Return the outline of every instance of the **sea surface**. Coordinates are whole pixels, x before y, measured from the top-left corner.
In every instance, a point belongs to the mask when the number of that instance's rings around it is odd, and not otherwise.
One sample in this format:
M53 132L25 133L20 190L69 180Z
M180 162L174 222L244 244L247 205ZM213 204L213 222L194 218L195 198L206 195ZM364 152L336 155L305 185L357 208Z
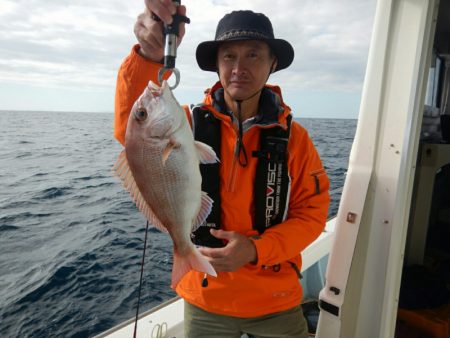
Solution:
M0 111L0 337L90 337L135 316L145 225L145 220L110 170L122 148L112 135L113 115L104 113L16 112ZM320 154L331 180L331 190L337 189L343 185L350 150L356 127L356 120L332 119L298 119L300 123L307 128ZM176 295L169 287L172 259L171 242L167 235L150 228L145 267L140 311L144 311ZM334 196L329 215L337 213L339 193Z

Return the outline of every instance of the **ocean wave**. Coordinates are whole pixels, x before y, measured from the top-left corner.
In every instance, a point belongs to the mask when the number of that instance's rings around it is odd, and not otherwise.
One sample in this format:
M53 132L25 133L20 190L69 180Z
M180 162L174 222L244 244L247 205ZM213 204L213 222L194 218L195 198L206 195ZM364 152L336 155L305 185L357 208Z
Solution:
M0 232L12 231L20 229L19 228L19 227L11 225L0 225Z
M61 288L65 284L67 287L68 281L72 281L72 278L76 272L75 266L62 266L55 271L48 281L36 289L22 297L16 304L32 303L36 302L40 299L47 293L52 290L54 291ZM52 292L53 295L49 298L57 298L61 290L55 294Z
M49 217L53 215L53 213L42 213L44 212L34 213L26 211L25 212L21 212L16 214L11 215L7 215L0 217L0 225L10 225L10 227L12 223L19 223L19 225L22 221L27 220L39 218L44 218Z
M39 173L35 173L35 174L31 176L34 177L38 177L47 176L50 174L47 172L37 172Z
M105 188L113 186L117 185L116 184L112 182L105 182L101 183L93 185L87 185L83 188L89 189L98 188Z
M63 187L53 187L45 189L42 191L38 192L36 197L34 198L37 199L52 199L70 194L73 188L66 186Z
M2 206L2 203L0 203L1 208L5 210L8 209L22 209L31 208L35 207L38 203L35 201L31 201L28 199L21 199L23 200L13 201L5 201ZM0 219L1 221L1 217Z
M24 152L19 152L15 154L15 159L22 159L33 156L33 152L29 151L22 151Z
M93 174L95 175L84 176L78 177L73 180L76 181L87 181L96 180L100 179L109 178L109 176L102 174Z
M118 295L123 287L118 278L104 271L113 271L114 262L104 263L104 256L100 261L96 254L90 253L85 253L72 262L61 265L52 274L47 281L8 306L1 316L9 319L5 323L5 333L15 333L14 336L29 337L27 336L40 337L56 336L61 337L84 337L86 332L88 337L99 332L95 325L101 316L95 314L95 308L100 304L107 306L104 301L97 298L99 294ZM30 306L38 310L39 314L50 320L38 321L36 316L26 317L17 325L13 325L10 319L27 311ZM102 322L111 323L110 319L102 317Z

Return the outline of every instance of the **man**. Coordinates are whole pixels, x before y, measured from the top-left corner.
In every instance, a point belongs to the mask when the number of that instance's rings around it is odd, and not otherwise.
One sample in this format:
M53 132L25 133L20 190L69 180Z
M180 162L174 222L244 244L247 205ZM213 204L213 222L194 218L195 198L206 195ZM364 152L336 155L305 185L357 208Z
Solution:
M189 272L176 287L176 291L185 301L185 337L239 337L245 332L250 337L308 337L306 323L301 310L302 289L299 282L301 263L300 252L316 239L324 229L329 203L329 182L316 150L307 133L297 122L291 120L291 109L283 103L280 87L265 84L271 73L288 67L294 59L293 47L287 41L274 38L271 22L265 15L248 11L236 11L224 16L219 23L214 40L200 43L195 54L201 70L217 72L220 80L207 92L203 103L191 109L185 108L193 126L195 138L211 145L221 159L218 165L201 165L202 187L214 200L214 207L205 227L193 234L194 242L202 246L201 250L218 272L217 278L204 276L196 271ZM171 23L173 13L186 14L186 6L177 7L167 0L146 0L146 11L139 16L135 26L135 33L139 42L121 66L118 77L116 97L115 136L123 145L128 115L134 102L150 80L156 81L164 53L163 23ZM180 25L180 41L184 34L184 24Z

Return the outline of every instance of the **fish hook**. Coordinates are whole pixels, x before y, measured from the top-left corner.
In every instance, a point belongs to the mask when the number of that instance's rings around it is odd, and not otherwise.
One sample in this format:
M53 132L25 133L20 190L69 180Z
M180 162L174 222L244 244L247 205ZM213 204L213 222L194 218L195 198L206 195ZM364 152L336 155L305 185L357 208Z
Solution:
M172 86L168 85L171 90L175 89L178 85L180 81L180 73L178 69L176 68L171 68L161 67L158 73L158 80L161 85L165 74L168 73L172 72L175 76L175 84Z

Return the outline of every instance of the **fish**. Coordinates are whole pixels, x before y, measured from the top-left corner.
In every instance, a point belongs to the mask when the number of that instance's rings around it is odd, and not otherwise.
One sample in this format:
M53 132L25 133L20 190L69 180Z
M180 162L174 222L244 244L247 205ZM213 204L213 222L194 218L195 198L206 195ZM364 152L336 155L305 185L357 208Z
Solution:
M184 109L178 103L166 81L159 86L150 81L139 98L135 101L129 116L125 137L125 146L113 167L114 172L121 180L125 189L129 192L137 207L145 216L151 225L169 234L173 242L173 262L171 280L171 288L175 288L184 275L192 269L215 277L217 273L209 262L191 241L191 233L204 223L212 208L213 200L201 188L201 178L199 163L215 163L219 161L214 151L210 146L195 140Z

